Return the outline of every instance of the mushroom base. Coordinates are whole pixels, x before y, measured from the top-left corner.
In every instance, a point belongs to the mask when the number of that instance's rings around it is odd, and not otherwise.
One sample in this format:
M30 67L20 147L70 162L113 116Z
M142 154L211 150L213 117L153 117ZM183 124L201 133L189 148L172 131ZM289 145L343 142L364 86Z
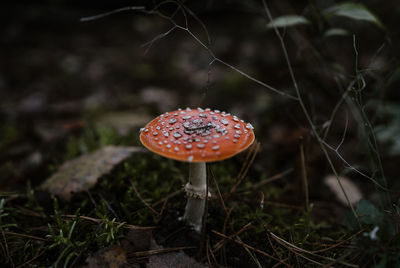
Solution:
M188 224L193 227L193 229L197 232L201 232L203 216L204 215L205 205L206 200L205 199L201 199L188 197L188 200L186 205L185 212L183 218L186 222Z

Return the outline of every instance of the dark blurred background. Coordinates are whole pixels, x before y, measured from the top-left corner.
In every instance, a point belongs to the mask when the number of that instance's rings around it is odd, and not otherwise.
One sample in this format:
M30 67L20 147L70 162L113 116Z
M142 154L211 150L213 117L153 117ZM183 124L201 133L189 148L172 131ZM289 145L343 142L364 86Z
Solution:
M65 160L91 150L87 144L80 146L78 151L68 154L70 147L91 129L96 133L99 124L111 128L120 135L133 137L129 144L138 144L136 132L151 118L161 113L181 107L211 107L234 113L255 124L257 137L263 148L254 166L256 171L271 174L299 164L298 153L300 136L306 141L310 178L320 185L320 179L331 171L313 139L310 128L298 103L271 91L223 64L215 62L211 65L212 57L187 31L176 29L150 46L145 44L173 27L171 22L155 14L148 14L138 11L125 11L99 19L81 23L80 18L99 14L123 7L143 5L148 12L160 3L151 1L3 1L0 5L0 175L0 189L6 190L22 188L28 180L37 185ZM357 45L359 70L366 70L363 74L367 87L363 90L364 104L373 123L379 127L378 136L383 145L382 154L391 160L383 162L390 176L395 174L394 167L400 150L395 138L400 132L396 125L399 93L398 69L399 31L397 23L400 7L395 1L359 1L383 23L383 29L371 22L340 17L328 19L321 17L322 11L343 1L280 1L267 1L273 17L289 14L296 14L307 18L311 24L281 29L306 106L317 129L323 131L331 117L332 111L355 76L356 72L353 35ZM291 95L295 92L279 42L273 30L266 28L268 21L261 1L183 1L200 20L188 15L189 30L207 46L207 35L199 20L204 23L211 41L210 48L218 58L255 78ZM365 148L359 132L359 120L350 116L347 136L341 153L368 172L374 172L368 165L368 157L353 147ZM345 127L345 119L352 105L339 111L326 140L332 144L338 143ZM156 9L164 14L171 15L177 9L175 4L165 4ZM172 19L177 23L184 26L184 16L178 12ZM338 28L346 30L341 34L329 36L326 31ZM335 164L343 169L343 162L335 157ZM383 107L391 107L389 112L381 112ZM355 174L354 179L363 182L361 176ZM392 132L385 132L389 127Z

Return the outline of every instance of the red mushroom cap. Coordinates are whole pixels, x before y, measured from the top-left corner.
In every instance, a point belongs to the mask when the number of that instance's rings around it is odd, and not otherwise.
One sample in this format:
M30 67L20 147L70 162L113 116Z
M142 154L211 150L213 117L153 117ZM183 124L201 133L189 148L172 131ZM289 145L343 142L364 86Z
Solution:
M219 161L230 157L248 148L253 142L255 137L252 125L230 114L216 110L198 108L194 109L187 108L186 110L179 109L175 111L165 113L154 119L141 129L140 140L145 147L154 152L165 157L177 160L189 162L208 162Z

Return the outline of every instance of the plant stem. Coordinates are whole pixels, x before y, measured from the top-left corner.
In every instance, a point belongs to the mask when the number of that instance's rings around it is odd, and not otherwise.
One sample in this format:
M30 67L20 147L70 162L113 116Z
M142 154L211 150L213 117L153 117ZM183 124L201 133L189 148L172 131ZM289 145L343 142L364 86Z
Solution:
M301 163L302 175L304 191L305 199L305 211L308 211L309 209L309 197L308 184L307 173L304 148L304 142L302 137L300 140L300 153Z

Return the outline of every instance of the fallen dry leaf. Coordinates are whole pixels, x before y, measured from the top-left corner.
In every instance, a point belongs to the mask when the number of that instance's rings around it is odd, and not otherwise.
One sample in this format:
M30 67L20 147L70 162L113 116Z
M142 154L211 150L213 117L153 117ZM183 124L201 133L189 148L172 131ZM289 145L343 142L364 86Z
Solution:
M339 177L341 183L348 197L351 204L353 205L359 202L362 198L362 194L357 185L356 185L350 180L346 177ZM344 194L338 182L336 177L334 175L330 175L326 177L325 176L324 182L335 195L338 201L343 204L343 205L348 206L348 204Z
M104 249L101 250L97 252L92 256L88 257L86 261L87 263L87 268L122 268L129 267L127 262L126 253L124 249L123 249L119 246L112 246L112 247Z
M92 153L84 155L64 163L58 170L58 171L45 181L42 185L42 189L47 190L52 194L56 195L65 200L70 200L72 192L80 192L89 189L95 185L99 178L109 172L114 167L133 153L138 152L145 152L145 148L136 147L110 146L106 146L99 149Z

